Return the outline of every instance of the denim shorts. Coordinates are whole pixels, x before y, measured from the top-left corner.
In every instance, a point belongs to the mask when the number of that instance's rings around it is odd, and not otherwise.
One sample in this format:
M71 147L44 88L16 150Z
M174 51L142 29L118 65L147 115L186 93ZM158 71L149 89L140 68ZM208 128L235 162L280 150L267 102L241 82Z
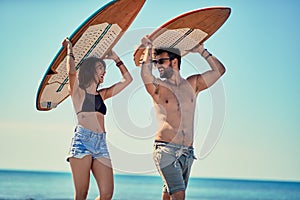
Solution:
M170 195L176 192L181 191L185 191L187 186L189 177L190 175L191 167L195 158L194 153L194 148L171 143L163 142L155 142L154 146L153 159L158 171L162 178L164 183L163 192L168 192Z
M67 157L67 161L69 162L69 158L73 157L76 158L82 158L87 155L90 155L93 159L98 158L106 158L110 159L110 156L107 147L106 138L106 134L105 132L101 133L94 132L79 125L77 125L75 129L75 134L72 140L71 146Z

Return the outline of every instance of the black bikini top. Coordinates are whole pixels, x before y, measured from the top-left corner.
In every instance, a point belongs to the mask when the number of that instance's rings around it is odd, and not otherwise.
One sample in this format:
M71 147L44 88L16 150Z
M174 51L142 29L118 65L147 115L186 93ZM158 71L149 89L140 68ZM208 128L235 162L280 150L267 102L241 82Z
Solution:
M95 95L93 94L87 93L85 90L85 97L84 102L83 102L81 111L77 112L77 115L82 112L99 112L103 114L104 115L106 114L107 110L106 106L100 94Z

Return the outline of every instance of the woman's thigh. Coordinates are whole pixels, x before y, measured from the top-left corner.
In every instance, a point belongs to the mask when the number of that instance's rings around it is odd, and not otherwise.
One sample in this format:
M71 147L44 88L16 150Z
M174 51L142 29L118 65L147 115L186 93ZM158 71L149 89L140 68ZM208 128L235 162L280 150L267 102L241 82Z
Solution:
M72 172L73 180L75 187L76 192L79 193L87 193L89 187L90 177L90 172L92 163L92 159L91 156L86 156L82 158L70 158L70 164Z
M96 180L101 196L103 195L112 196L114 188L113 172L112 167L111 160L106 158L99 158L93 160L92 169L93 174Z

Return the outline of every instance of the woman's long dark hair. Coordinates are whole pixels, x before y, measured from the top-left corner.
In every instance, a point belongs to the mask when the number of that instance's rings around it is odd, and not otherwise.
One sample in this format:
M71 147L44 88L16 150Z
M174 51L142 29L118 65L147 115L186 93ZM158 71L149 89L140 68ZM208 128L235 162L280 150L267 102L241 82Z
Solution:
M79 81L79 86L81 89L85 89L91 85L92 81L96 82L95 76L96 72L96 63L99 62L105 67L107 67L106 66L105 62L101 59L96 57L89 57L85 59L80 66L79 71L78 77Z

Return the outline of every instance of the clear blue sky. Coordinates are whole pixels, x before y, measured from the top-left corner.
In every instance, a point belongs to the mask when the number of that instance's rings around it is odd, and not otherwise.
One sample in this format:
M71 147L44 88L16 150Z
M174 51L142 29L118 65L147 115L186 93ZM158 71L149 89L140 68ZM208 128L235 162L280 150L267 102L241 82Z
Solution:
M202 143L206 133L211 129L210 125L216 120L222 127L221 137L214 149L208 156L195 162L192 172L192 177L248 178L253 179L300 180L300 150L299 146L300 136L300 88L300 67L298 56L300 51L299 0L278 1L266 0L230 0L191 0L187 1L177 0L148 0L139 15L115 48L134 76L134 83L116 98L107 102L109 109L106 121L107 132L116 173L156 174L151 157L155 119L151 100L142 86L139 75L139 69L134 66L132 56L134 49L139 43L142 35L151 33L157 27L182 13L203 7L218 6L227 6L232 8L232 13L229 19L221 29L206 42L205 46L225 64L227 71L215 88L202 93L198 97L195 146L196 154L199 158ZM66 100L57 108L48 112L37 111L35 107L36 91L47 68L59 49L63 38L72 34L75 29L93 13L110 1L91 0L81 1L41 1L1 0L0 5L1 82L0 147L1 156L0 169L52 170L59 171L69 171L69 166L64 160L68 150L76 120L70 100ZM189 55L184 58L182 70L183 76L205 71L208 66L199 55ZM114 66L109 66L106 78L106 85L119 81L120 77Z

